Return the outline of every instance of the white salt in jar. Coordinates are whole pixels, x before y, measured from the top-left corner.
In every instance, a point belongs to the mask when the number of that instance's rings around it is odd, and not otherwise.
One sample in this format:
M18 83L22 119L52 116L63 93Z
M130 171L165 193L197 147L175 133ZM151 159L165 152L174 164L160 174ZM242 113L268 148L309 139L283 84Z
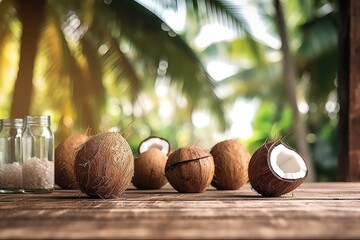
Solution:
M22 162L21 139L23 127L23 119L1 119L2 126L0 132L0 193L21 193L22 171Z
M22 136L23 161L22 174L23 179L22 184L23 191L26 193L46 193L54 191L54 136L50 127L50 116L38 115L40 116L26 116L24 121L25 127Z

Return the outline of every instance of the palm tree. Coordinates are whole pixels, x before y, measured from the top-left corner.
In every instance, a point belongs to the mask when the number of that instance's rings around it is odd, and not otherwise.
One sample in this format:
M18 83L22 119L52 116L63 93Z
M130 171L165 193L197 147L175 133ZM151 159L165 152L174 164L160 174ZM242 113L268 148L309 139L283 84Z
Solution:
M97 131L106 102L106 89L105 78L112 78L112 82L122 91L121 99L130 99L134 105L141 90L148 84L146 81L155 79L160 62L165 62L167 66L165 74L171 76L171 80L188 100L189 113L200 107L209 108L222 127L226 126L222 101L214 92L215 84L204 68L197 56L178 34L173 31L156 15L135 1L71 1L35 0L30 2L25 0L5 0L0 2L0 32L0 42L7 44L8 35L14 32L13 23L18 27L22 27L19 68L13 91L10 117L20 117L30 113L38 114L47 108L57 109L61 113L58 130L66 135L70 132L74 121L85 128L89 127ZM224 1L208 1L204 6L208 13L224 23L229 23L244 34L248 34L246 26L231 3ZM41 88L33 88L38 85L35 76L40 76L42 72L47 83ZM193 3L188 2L187 6L197 9L201 2L193 1ZM129 47L127 51L122 50L123 44Z
M16 83L15 84L12 105L15 106L11 108L11 117L22 117L22 114L27 115L31 100L33 90L32 83L32 79L38 42L41 33L41 29L45 11L45 0L37 0L33 2L25 1L15 1L18 11L18 17L22 24L22 33L20 47L20 54L19 69ZM6 2L2 4L8 4Z
M324 126L329 125L330 119L323 110L330 94L334 91L335 86L334 82L336 75L337 33L336 12L331 2L299 1L290 1L284 2L285 13L276 0L275 4L277 11L263 11L263 16L274 30L274 33L278 27L281 31L283 46L281 50L283 58L274 60L268 60L263 64L253 64L251 68L242 69L236 74L223 81L222 85L231 85L232 95L228 97L232 101L239 96L251 98L259 96L264 100L270 102L275 102L273 112L265 111L268 119L262 119L262 125L267 121L274 123L266 129L264 134L254 135L253 140L257 146L269 138L270 129L275 128L277 137L288 135L289 131L293 131L295 141L301 141L301 144L295 144L297 148L303 155L313 159L317 159L313 145L311 155L306 153L306 130L297 130L305 127L299 125L304 124L307 118L305 129L309 129L313 132L317 132ZM308 103L319 109L304 115L299 113L297 100L299 99L298 94ZM292 108L294 125L297 121L298 128L295 125L281 128L276 127L288 113L288 105ZM283 100L286 93L293 97L285 104ZM267 47L264 52L277 52L280 50ZM262 6L258 8L268 10L269 6ZM291 79L291 84L286 83L285 79ZM284 19L287 19L288 25L284 25ZM310 162L308 166L312 166L315 162ZM285 70L286 75L283 75L282 69ZM294 19L298 21L290 24ZM259 117L264 117L261 112ZM264 106L270 106L265 102ZM259 128L254 130L258 133Z
M278 28L279 33L282 45L281 46L281 51L283 55L283 77L290 105L292 109L294 118L294 132L297 136L296 141L298 150L302 155L309 168L309 172L308 179L313 182L315 178L312 164L309 153L308 146L306 139L307 131L304 121L298 108L298 104L296 86L296 67L292 55L290 51L289 43L286 26L285 19L282 6L279 0L274 0L274 4L276 11L276 24Z

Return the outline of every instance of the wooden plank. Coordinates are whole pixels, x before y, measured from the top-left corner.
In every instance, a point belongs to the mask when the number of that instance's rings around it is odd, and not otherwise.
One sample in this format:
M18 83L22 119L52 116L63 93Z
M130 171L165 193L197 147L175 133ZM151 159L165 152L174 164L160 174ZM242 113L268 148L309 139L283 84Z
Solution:
M313 239L317 238L328 239L338 238L342 239L357 238L360 236L359 223L359 219L350 219L342 221L335 219L320 218L301 221L297 219L292 219L271 217L271 219L265 217L261 219L223 219L209 220L205 219L201 220L173 220L169 221L157 220L130 219L126 221L85 221L67 222L47 221L34 223L32 222L18 222L10 228L1 229L1 237L22 238L29 238L33 239L44 238L88 238L92 239L97 238L104 238L117 239L121 238L130 239L146 238L151 239L185 238L192 239L218 239L241 238L251 239L270 238L272 239L277 238L308 238Z
M78 191L58 190L51 194L0 195L0 238L125 238L148 238L152 239L169 238L285 238L355 238L360 236L360 183L306 183L292 193L279 198L262 198L247 185L236 191L218 191L212 188L201 194L179 194L168 185L161 190L151 191L142 191L132 188L128 189L122 197L114 200L91 199L85 196L79 197Z

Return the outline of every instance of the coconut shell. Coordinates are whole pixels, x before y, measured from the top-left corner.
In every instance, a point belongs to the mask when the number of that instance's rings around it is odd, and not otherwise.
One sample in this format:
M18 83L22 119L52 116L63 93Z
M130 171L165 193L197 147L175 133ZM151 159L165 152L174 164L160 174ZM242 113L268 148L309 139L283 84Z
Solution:
M88 139L88 135L79 134L81 135L72 135L66 139L56 147L55 152L55 183L59 186L64 189L79 189L79 187L75 177L74 170L74 164L76 153L80 146Z
M165 169L165 173L168 180L171 185L175 189L179 192L186 193L197 193L205 191L209 186L212 180L214 173L214 163L213 158L209 152L197 146L190 146L181 148L171 153L168 158Z
M283 195L292 191L302 184L305 180L306 176L300 179L284 179L279 176L272 168L270 161L270 155L273 149L280 144L292 150L290 147L280 141L272 141L264 144L255 151L250 160L248 172L251 186L255 190L260 194L266 197L277 197Z
M81 191L94 198L118 198L126 189L130 183L134 173L134 162L131 148L125 139L121 135L120 133L106 132L93 136L86 141L76 155L74 168L75 170L75 175L80 187Z
M211 150L210 152L213 157L215 165L215 172L214 177L211 184L216 188L220 190L234 190L238 189L248 182L248 168L250 157L248 152L241 143L235 140L226 140L216 144Z
M152 148L147 151L141 154L136 158L134 163L135 167L134 176L132 180L133 185L139 189L159 189L165 185L167 181L165 174L165 168L167 157L162 151L156 148Z

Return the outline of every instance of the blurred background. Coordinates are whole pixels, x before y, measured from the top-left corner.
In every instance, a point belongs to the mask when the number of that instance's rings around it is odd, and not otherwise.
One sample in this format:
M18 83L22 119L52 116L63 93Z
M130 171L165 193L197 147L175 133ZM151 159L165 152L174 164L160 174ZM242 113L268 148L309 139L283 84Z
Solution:
M337 128L339 107L336 81L338 48L337 1L315 0L96 0L79 1L67 0L0 0L0 118L22 117L28 114L46 114L52 117L52 126L57 144L71 134L84 133L90 128L92 134L109 130L122 132L136 154L139 142L152 135L163 137L171 143L172 149L193 144L197 144L209 149L218 141L234 138L244 144L251 154L264 142L273 139L282 139L298 151L308 161L311 171L310 181L335 181L337 177Z

